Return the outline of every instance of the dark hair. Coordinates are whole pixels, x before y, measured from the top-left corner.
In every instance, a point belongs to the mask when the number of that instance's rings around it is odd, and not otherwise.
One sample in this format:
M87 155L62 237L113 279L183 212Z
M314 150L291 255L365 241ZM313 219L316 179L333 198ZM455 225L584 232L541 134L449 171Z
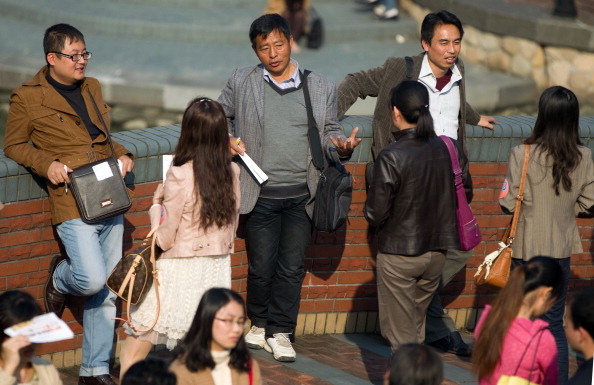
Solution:
M437 385L441 384L443 377L443 364L441 359L437 353L430 347L420 344L411 343L400 346L392 355L391 360L389 383L391 385Z
M194 372L207 368L215 368L215 363L210 352L212 337L212 328L216 313L223 307L233 301L241 305L245 312L245 304L241 296L232 290L225 288L211 288L204 293L199 304L190 328L183 341L178 355L189 371ZM240 338L236 346L231 350L229 365L239 371L248 372L250 367L250 356L247 347L243 338Z
M570 302L569 307L571 321L575 329L580 327L584 328L593 339L594 337L594 288L587 288L576 293Z
M260 36L265 39L271 32L276 31L282 33L288 41L292 35L291 32L290 27L286 19L278 14L265 14L253 21L250 27L249 36L253 49L256 45L256 38Z
M415 136L418 139L425 140L436 136L433 125L433 121L429 109L429 95L425 86L418 82L414 81L404 81L392 89L391 94L391 106L397 108L407 122L416 125Z
M16 290L10 290L12 291L7 291L0 295L0 332L2 332L2 336L0 340L0 344L9 337L3 332L5 329L22 322L28 321L37 316L43 313L39 305L31 295L25 292Z
M184 113L181 126L181 133L175 151L173 166L180 166L188 162L193 161L194 181L194 192L200 213L200 225L205 229L213 225L221 227L233 223L237 214L236 201L233 191L234 174L232 168L231 157L225 112L219 103L208 98L197 98L192 100Z
M532 258L526 263L517 267L511 272L508 282L497 296L489 313L483 325L473 351L472 357L473 371L478 375L479 379L490 377L501 358L502 345L511 324L518 314L523 303L525 295L541 287L552 287L551 300L559 298L563 289L562 268L556 259L550 257L538 256Z
M461 22L455 14L442 10L436 13L430 13L426 15L422 23L421 30L421 42L425 42L429 45L431 45L431 42L434 36L435 30L437 26L446 25L454 25L459 30L460 34L460 38L463 38L464 32Z
M526 139L525 144L538 144L540 150L552 158L552 174L554 181L553 186L558 196L560 183L566 191L571 191L572 185L570 174L577 166L583 157L578 147L581 143L579 136L579 103L575 94L569 89L559 86L553 86L542 92L539 102L538 113L533 131L530 137Z
M121 385L177 385L177 379L175 374L169 371L169 363L161 358L155 357L149 357L132 365L123 376Z
M44 53L46 57L49 52L61 52L67 42L70 43L78 41L82 41L84 44L84 36L78 29L68 24L61 23L52 26L47 29L44 34L43 43Z

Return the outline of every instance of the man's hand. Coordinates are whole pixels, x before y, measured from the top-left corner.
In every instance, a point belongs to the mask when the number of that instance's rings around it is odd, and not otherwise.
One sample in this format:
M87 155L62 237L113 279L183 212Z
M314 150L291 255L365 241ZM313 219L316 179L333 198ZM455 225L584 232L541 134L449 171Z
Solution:
M242 138L238 137L229 136L230 150L232 156L241 155L245 154L245 143L240 139Z
M478 125L489 129L494 131L494 125L499 123L495 120L495 118L489 116L481 115L479 120Z
M123 178L125 177L126 173L132 171L132 170L134 166L134 161L127 155L123 155L118 158L122 163L121 173Z
M49 181L53 184L58 185L62 183L70 183L70 181L67 173L74 171L62 163L57 161L53 161L50 165L47 172L48 177Z
M349 155L353 152L354 148L360 144L362 140L361 138L356 138L356 134L358 133L359 128L355 127L352 131L351 135L344 142L341 137L333 138L335 137L330 137L331 142L333 143L337 150L339 156L344 157Z

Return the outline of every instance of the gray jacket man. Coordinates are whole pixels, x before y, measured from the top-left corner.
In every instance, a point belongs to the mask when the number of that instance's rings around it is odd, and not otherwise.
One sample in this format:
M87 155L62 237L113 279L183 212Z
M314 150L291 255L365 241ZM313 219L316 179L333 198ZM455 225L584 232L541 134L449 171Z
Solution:
M293 41L287 21L277 14L267 14L256 19L250 28L250 39L254 50L260 61L259 65L234 71L218 100L233 123L230 144L232 154L247 152L255 162L267 174L268 179L261 187L244 167L240 173L241 213L247 214L245 223L248 257L247 310L252 326L245 338L248 347L255 349L265 348L277 361L295 361L296 355L291 343L297 320L304 269L305 252L312 232L311 218L319 174L313 164L308 137L308 116L305 101L304 85L307 84L313 115L326 157L347 159L362 139L355 138L357 129L346 139L337 120L335 88L331 82L314 73L304 76L297 62L290 57Z

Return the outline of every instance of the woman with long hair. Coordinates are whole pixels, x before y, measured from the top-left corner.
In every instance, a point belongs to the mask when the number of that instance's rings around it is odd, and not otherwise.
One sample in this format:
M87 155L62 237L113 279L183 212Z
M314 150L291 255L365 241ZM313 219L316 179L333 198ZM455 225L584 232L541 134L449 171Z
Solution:
M523 144L513 148L510 156L507 175L500 196L499 202L504 212L513 212L519 187L525 154L525 145L530 145L529 159L523 195L522 207L515 238L512 246L513 254L512 267L526 263L537 255L546 255L558 259L563 273L563 290L550 310L541 317L548 323L557 343L559 371L559 384L564 385L568 380L568 348L563 326L563 317L570 273L570 255L583 252L575 217L580 216L591 217L594 213L594 171L591 150L581 144L579 136L579 103L575 93L559 85L545 90L540 97L538 113L532 134Z
M12 290L0 294L0 385L9 385L25 384L34 385L61 385L62 381L57 370L50 362L34 356L39 344L31 343L27 337L20 335L10 337L4 333L5 329L22 322L28 321L37 316L42 314L42 310L32 296L22 291Z
M547 327L548 323L538 318L548 311L563 292L563 275L556 259L548 257L536 256L524 265L516 267L512 272L507 284L498 295L492 306L486 305L475 330L476 343L472 355L472 369L478 376L480 385L497 384L502 375L515 376L530 380L532 383L554 385L558 384L557 349L555 339Z
M225 288L212 288L205 292L201 300L189 330L181 345L180 350L175 361L171 364L170 370L177 375L178 385L196 385L201 384L224 385L258 385L262 384L259 367L256 361L251 359L247 346L243 338L246 319L246 310L244 300L235 292Z
M138 333L128 329L129 336L126 340L121 353L121 377L130 366L146 356L154 344L165 344L169 350L173 349L189 330L191 321L203 293L211 287L231 287L230 253L234 252L234 239L238 222L239 196L239 168L231 159L225 113L219 103L207 98L195 98L188 106L182 119L181 132L172 163L164 183L159 185L153 197L153 204L149 210L151 228L158 227L156 243L164 251L157 261L161 309L158 321L150 332ZM154 320L157 301L153 285L142 302L132 309L132 317L137 330L146 330Z
M364 210L366 219L376 230L378 252L377 259L377 280L380 329L394 351L402 344L424 342L425 320L428 306L439 284L446 256L446 250L460 249L459 235L456 223L456 197L450 153L442 139L436 136L429 108L429 94L424 85L414 81L404 81L393 89L391 99L393 123L398 130L394 135L395 141L382 150L376 160ZM458 160L462 170L462 178L468 201L472 200L472 183L468 168L468 161L459 143L452 139L457 150Z

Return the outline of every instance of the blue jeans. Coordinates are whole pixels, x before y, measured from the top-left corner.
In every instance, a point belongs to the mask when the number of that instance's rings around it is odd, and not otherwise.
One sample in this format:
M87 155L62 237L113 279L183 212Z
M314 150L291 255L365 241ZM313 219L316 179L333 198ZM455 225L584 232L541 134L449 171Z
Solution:
M115 302L116 296L105 285L105 280L122 256L123 228L123 216L120 215L95 224L88 224L79 219L70 220L57 225L57 231L69 258L59 264L56 268L54 276L54 285L58 291L78 296L88 296L84 306L83 323L82 364L80 368L80 376L95 376L109 374L109 362L112 352L116 311Z
M253 325L265 328L267 337L277 333L293 333L296 326L304 271L305 252L310 240L312 228L311 222L305 210L305 205L310 196L303 196L294 198L278 199L259 198L254 208L248 217L246 223L248 258L247 305L248 315Z
M399 8L398 7L397 0L380 0L379 3L383 4L386 8L386 10L395 9Z
M563 289L560 296L549 310L544 314L540 318L549 323L549 328L555 339L558 351L558 356L559 378L558 385L567 385L569 373L568 366L568 344L563 324L563 320L565 309L565 303L567 295L570 275L570 258L557 259L563 271ZM512 269L517 266L525 264L528 261L512 258Z

